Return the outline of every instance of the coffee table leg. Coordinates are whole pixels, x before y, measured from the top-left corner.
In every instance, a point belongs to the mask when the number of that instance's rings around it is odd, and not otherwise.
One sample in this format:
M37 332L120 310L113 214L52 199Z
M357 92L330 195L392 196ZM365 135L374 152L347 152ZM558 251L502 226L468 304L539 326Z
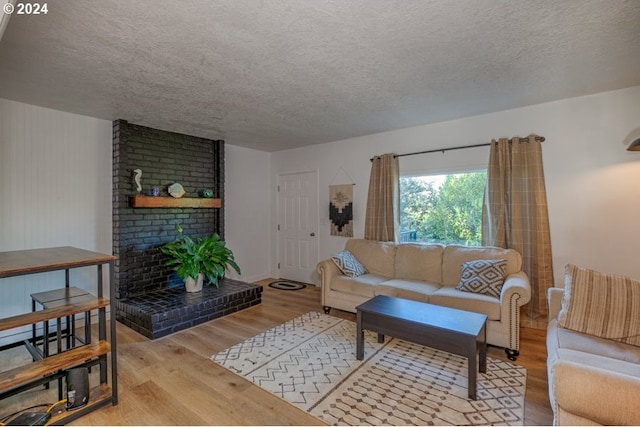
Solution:
M362 311L357 311L357 317L356 346L356 360L363 360L364 356L364 332L362 326Z
M475 337L472 337L467 346L468 369L468 395L471 400L476 400L477 373L477 341Z
M479 363L479 372L484 373L488 372L487 371L486 356L487 347L486 332L486 322L483 328L483 332L481 334L483 338L481 344L480 342Z
M384 343L385 335L380 333L378 333L377 340L378 343Z

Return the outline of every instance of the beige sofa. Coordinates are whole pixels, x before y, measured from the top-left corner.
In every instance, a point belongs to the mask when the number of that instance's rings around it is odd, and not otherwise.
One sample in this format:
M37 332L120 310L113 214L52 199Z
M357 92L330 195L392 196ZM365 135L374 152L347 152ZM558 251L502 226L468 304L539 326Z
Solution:
M510 359L515 360L519 353L520 307L530 301L530 285L526 274L521 271L522 263L520 254L513 250L491 247L470 247L457 245L417 244L398 244L360 239L351 239L346 242L345 249L352 253L367 269L369 273L354 278L345 276L331 259L319 262L317 268L322 280L322 304L327 314L331 308L354 312L356 306L377 295L384 295L420 301L469 311L480 312L488 316L487 329L487 343L505 348ZM499 298L455 289L461 278L461 265L465 262L480 259L507 259L505 281Z
M547 364L550 401L554 414L554 425L640 425L640 347L574 331L559 327L557 317L561 310L564 288L550 288L548 292L549 318L547 333Z

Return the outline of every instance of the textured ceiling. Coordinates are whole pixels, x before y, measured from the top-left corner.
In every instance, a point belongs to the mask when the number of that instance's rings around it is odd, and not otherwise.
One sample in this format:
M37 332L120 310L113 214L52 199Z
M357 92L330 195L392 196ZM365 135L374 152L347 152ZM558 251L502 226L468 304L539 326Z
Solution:
M109 120L120 118L142 125L216 139L221 137L231 144L272 151L320 143L631 86L640 85L640 1L602 0L482 0L188 0L180 1L150 0L50 0L48 15L32 16L12 15L0 44L0 97Z

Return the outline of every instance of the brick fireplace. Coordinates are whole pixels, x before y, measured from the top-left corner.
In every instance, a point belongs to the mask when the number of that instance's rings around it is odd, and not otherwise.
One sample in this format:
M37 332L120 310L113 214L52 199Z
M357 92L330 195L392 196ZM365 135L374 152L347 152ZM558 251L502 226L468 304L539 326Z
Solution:
M207 139L165 131L128 123L124 120L115 120L113 124L113 249L117 259L114 269L117 301L115 305L117 320L150 338L156 338L212 319L260 303L262 287L225 278L219 289L208 285L202 293L186 294L181 280L170 269L164 266L166 258L158 249L161 245L177 237L176 225L181 224L186 235L202 237L216 231L224 240L224 141ZM201 189L212 189L213 197L223 200L219 208L170 207L152 208L133 208L129 198L137 193L132 173L136 168L142 171L140 182L142 187L140 194L149 196L152 186L159 189L159 197L170 197L167 191L168 186L179 182L185 189L185 197L197 197Z

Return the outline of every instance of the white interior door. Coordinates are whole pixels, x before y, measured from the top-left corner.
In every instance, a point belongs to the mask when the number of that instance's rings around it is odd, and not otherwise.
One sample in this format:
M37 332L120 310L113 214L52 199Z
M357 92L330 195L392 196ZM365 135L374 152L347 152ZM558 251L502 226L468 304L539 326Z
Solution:
M312 279L318 260L318 202L317 173L313 171L293 174L280 175L278 181L279 264L280 278L309 283L313 283Z

